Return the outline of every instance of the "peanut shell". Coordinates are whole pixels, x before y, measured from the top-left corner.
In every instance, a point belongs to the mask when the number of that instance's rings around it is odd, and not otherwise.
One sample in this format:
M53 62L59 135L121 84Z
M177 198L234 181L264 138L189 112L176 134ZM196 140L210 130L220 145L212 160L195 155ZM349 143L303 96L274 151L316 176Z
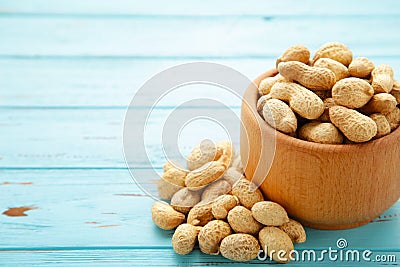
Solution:
M279 263L288 263L290 260L291 254L294 249L293 243L290 237L283 231L277 227L273 227L267 226L262 229L259 233L259 239L261 247L268 256L272 256L273 260ZM284 253L277 253L282 250Z
M197 240L197 237L201 228L202 227L197 227L190 224L182 224L177 227L172 237L172 246L174 250L177 254L184 255L188 254L193 250Z
M213 182L222 176L226 169L226 166L221 162L217 161L213 161L211 162L205 166L198 169L192 171L186 176L185 183L186 187L187 187L191 190L196 191L200 190L209 184Z
M314 90L330 90L336 82L336 78L334 73L330 69L324 68L312 67L300 62L294 61L288 62L283 62L278 65L278 70L281 75L286 78L297 82L303 86L309 89Z
M332 97L335 103L339 105L354 109L356 108L360 108L367 104L371 99L374 94L374 90L370 84L363 80L358 78L346 78L339 81L333 86L332 91Z
M265 200L261 192L256 186L255 184L251 182L244 178L245 179L240 179L235 185L233 188L231 193L239 199L241 205L242 205L248 209L251 209L255 203Z
M253 218L252 212L246 208L242 206L237 206L235 207L229 211L227 218L228 222L233 230L237 233L242 233L254 235L259 233L258 232L263 228L263 225Z
M258 241L255 237L247 234L233 234L224 238L221 243L220 247L221 255L226 258L235 261L244 262L252 260L257 258L260 248Z
M367 78L371 73L375 67L373 62L367 58L365 57L358 57L351 62L348 69L351 76L359 78Z
M167 203L158 201L153 204L151 209L153 222L160 228L166 230L172 230L185 221L185 215L177 211L176 211L169 205Z
M331 42L323 45L316 51L313 60L314 64L318 59L323 58L328 58L332 59L341 63L345 66L347 67L352 61L352 53L350 49L345 45L341 43L337 42Z
M370 140L377 135L377 126L375 122L369 117L362 114L355 110L349 109L345 107L339 106L335 106L330 108L329 113L330 118L332 122L335 126L341 130L341 131L350 141L358 143L362 142L366 142Z
M227 236L231 234L231 229L228 223L221 220L214 220L206 224L200 231L198 236L199 244L200 249L203 253L213 255L218 255L220 251L220 244L223 239Z
M280 226L290 221L289 220L287 213L283 207L276 203L271 201L263 201L254 204L251 210L253 216L256 220L264 225L271 226Z
M289 219L289 222L279 226L279 230L280 229L286 233L291 239L293 243L304 243L306 240L306 233L304 227L298 222L292 219Z
M223 195L219 197L212 203L212 212L213 216L217 219L223 220L227 218L229 211L235 207L239 204L239 201L237 197L232 195Z

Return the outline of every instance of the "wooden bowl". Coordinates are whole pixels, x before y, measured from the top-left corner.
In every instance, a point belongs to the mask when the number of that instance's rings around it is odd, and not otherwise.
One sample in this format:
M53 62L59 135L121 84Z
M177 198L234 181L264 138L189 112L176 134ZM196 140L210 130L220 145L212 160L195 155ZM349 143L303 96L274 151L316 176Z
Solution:
M362 144L331 145L308 142L280 133L268 125L257 112L256 107L258 96L257 87L262 79L276 75L276 70L270 70L257 78L244 94L241 113L242 121L240 147L241 155L247 177L251 177L253 181L261 183L260 187L266 198L282 205L287 211L289 215L307 226L322 229L343 229L355 227L368 223L394 204L400 198L400 127L389 135L379 139Z

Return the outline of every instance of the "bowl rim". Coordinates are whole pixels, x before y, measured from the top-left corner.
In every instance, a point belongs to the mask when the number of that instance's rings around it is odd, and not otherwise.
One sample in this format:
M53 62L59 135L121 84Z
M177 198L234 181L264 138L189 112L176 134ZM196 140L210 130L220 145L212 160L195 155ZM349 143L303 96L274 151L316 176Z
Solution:
M266 78L275 76L279 73L275 67L258 76L247 89L244 97L247 101L250 108L256 115L256 119L262 132L269 132L276 135L276 143L286 143L292 146L308 150L319 150L329 152L333 151L347 153L362 149L368 149L372 146L381 147L392 146L396 140L400 140L400 127L399 127L389 134L383 137L363 143L347 144L325 144L307 141L287 135L271 127L260 115L257 111L257 103L259 96L257 89L261 81Z

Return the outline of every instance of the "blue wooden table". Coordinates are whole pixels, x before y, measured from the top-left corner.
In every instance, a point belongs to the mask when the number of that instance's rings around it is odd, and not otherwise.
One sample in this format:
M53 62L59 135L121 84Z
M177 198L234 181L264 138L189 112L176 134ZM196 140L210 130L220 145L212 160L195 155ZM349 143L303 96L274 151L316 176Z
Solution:
M396 0L370 1L296 1L292 0L276 1L180 1L71 0L0 0L0 213L5 212L0 218L0 266L130 266L225 265L231 262L220 256L203 255L197 250L187 256L178 256L173 252L170 241L172 232L159 230L151 221L150 208L154 200L143 193L133 181L125 165L122 146L122 131L124 115L131 98L145 81L161 70L181 63L195 61L214 61L232 67L252 78L275 65L273 60L286 48L295 43L306 44L312 51L327 41L340 41L352 48L355 56L367 56L377 64L388 63L395 69L396 78L400 80L400 2ZM354 229L339 231L323 231L307 229L308 241L297 246L298 250L335 248L338 238L345 238L350 249L371 250L375 255L396 255L396 262L362 262L371 266L400 264L400 203L397 204L370 224ZM149 137L150 156L155 168L161 170L163 159L156 138ZM356 266L355 262L316 262L298 261L289 265L342 265ZM194 130L182 146L188 151L198 136ZM139 166L142 176L151 183L156 177L150 177L148 166ZM158 108L164 112L173 109L176 103L171 99ZM240 100L230 102L231 109L240 112ZM32 207L22 216L7 215L22 215L21 207ZM248 264L260 264L271 263L256 260Z

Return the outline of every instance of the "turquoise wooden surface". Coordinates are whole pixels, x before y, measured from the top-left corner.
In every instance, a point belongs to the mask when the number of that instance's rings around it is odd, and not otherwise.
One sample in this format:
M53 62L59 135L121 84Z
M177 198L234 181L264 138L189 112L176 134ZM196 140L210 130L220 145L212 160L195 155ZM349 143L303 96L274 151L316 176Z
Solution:
M225 265L231 262L221 257L203 255L197 251L184 257L174 254L170 245L171 231L161 231L152 224L149 211L153 199L147 196L135 185L126 168L122 152L122 127L125 110L131 98L140 86L154 74L166 68L180 63L201 60L218 62L232 67L252 78L274 65L274 58L286 47L294 43L303 43L314 49L324 42L335 40L342 41L350 46L356 56L367 55L377 63L387 63L395 67L396 77L400 80L400 38L398 31L400 8L400 1L297 1L289 0L272 2L257 0L241 2L223 1L159 1L107 1L103 0L73 1L28 0L0 1L0 213L12 207L35 206L25 217L10 217L0 214L0 266L39 266L70 265L103 266ZM323 231L307 229L309 240L296 248L320 250L336 246L337 239L345 237L351 249L370 249L376 254L396 255L398 261L385 264L392 265L400 264L400 202L376 220L360 228L341 231ZM155 126L181 101L193 93L188 91L177 97L168 99L157 108L151 120ZM148 138L152 163L160 171L163 161L157 137L150 134ZM221 94L220 98L236 112L240 113L240 100ZM151 176L147 165L138 164L142 178L152 186L156 177ZM196 140L196 132L194 128L182 149L188 151ZM204 95L213 95L213 89L205 87L201 90ZM339 262L340 266L354 266L355 263ZM311 265L306 262L297 262L289 265ZM384 263L370 262L369 266L378 266ZM332 261L312 264L333 265ZM266 264L259 260L248 264ZM206 110L213 107L194 107ZM228 120L227 125L236 123Z

